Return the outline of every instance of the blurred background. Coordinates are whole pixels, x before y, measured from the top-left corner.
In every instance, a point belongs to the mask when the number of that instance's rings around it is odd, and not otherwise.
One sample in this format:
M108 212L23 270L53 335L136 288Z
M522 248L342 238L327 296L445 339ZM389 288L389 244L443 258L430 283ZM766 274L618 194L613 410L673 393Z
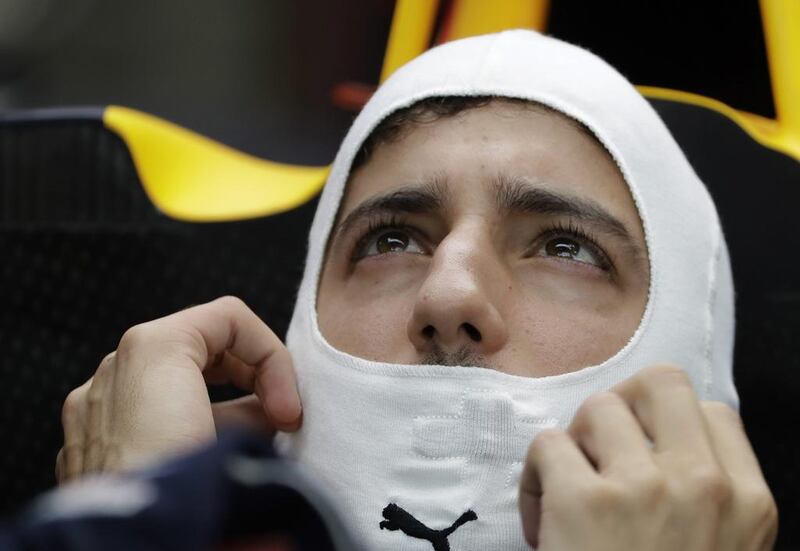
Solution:
M316 201L282 214L258 219L201 224L172 220L154 209L142 191L126 146L89 119L60 124L7 124L21 112L33 108L122 105L148 112L253 155L290 164L327 165L358 109L335 94L343 85L367 90L378 82L395 4L393 0L171 0L0 0L0 116L8 119L0 127L0 387L0 513L9 515L34 495L52 486L55 456L61 444L60 407L68 391L86 380L128 327L225 294L240 295L281 337L286 330L305 253L305 239ZM717 200L732 250L739 301L739 330L736 367L745 421L786 519L800 512L797 502L800 456L789 422L797 412L800 360L794 337L800 324L800 274L778 249L795 233L790 208L800 197L798 161L757 145L740 128L717 113L655 102L700 174ZM683 90L715 98L735 108L771 118L775 116L759 4L754 0L712 1L686 0L594 2L579 0L553 0L546 32L590 49L613 64L634 83ZM788 520L781 536L783 549L800 548ZM215 398L236 394L231 389L213 390ZM763 194L754 198L753 185Z
M247 0L141 1L125 0L0 0L0 110L46 106L119 104L150 112L249 152L278 160L316 164L329 164L353 115L333 105L330 94L337 84L348 81L376 84L380 72L394 6L394 0ZM761 21L756 0L736 0L723 3L684 0L597 2L557 0L551 4L548 33L584 46L608 60L634 83L675 88L714 97L734 107L768 116L774 115Z

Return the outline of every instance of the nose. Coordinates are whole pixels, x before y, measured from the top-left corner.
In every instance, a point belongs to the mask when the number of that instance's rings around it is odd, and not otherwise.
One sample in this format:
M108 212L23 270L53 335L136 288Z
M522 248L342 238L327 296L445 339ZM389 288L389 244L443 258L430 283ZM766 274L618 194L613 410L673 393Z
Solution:
M508 288L508 275L493 250L492 243L473 232L466 231L459 235L452 231L439 245L434 254L430 269L418 292L407 328L409 339L421 355L437 347L446 352L454 352L466 348L476 354L487 355L498 351L506 344L508 333L505 320L501 313L503 296Z

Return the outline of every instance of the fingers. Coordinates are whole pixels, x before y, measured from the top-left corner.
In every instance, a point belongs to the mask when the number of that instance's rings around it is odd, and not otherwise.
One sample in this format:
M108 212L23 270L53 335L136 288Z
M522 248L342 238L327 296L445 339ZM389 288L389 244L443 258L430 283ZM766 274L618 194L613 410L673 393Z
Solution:
M617 394L630 406L645 432L654 443L654 451L670 450L671 453L683 453L713 461L714 456L707 433L704 419L698 400L687 374L679 368L668 365L661 365L645 369L614 387L611 391Z
M750 545L743 547L748 549L771 550L777 537L778 515L776 504L762 472L755 454L745 432L744 427L738 413L724 403L711 401L702 403L701 408L705 417L710 438L718 460L731 481L732 497L728 516L732 519L731 524L735 524L750 540ZM734 535L738 532L722 529L718 538L718 548L723 549L735 549L738 543Z
M55 471L55 478L58 484L65 480L64 471L64 460L63 458L64 450L63 446L59 451L56 458Z
M254 395L250 395L239 398L216 403L212 404L212 410L216 427L235 426L245 426L266 434L270 434L274 433L274 424L265 417L263 408L258 398Z
M595 394L584 402L566 433L548 431L537 437L530 449L520 484L520 508L526 539L531 545L551 548L617 548L623 540L628 548L651 548L652 544L667 549L742 549L766 551L772 547L777 535L777 510L737 413L723 404L699 401L686 374L674 367L662 366L644 370L608 391Z
M57 472L59 483L64 483L78 476L83 472L84 451L84 396L91 383L91 379L71 392L65 400L62 410L62 423L64 431L64 445L59 454L61 461L61 465Z
M271 362L265 359L257 370L254 392L259 398L267 414L275 423L276 428L285 431L293 431L298 429L302 420L302 410L293 369L291 365L291 359L286 348L282 346L281 350L276 350Z
M206 383L211 384L222 384L231 383L240 389L252 392L255 385L255 379L256 373L255 369L238 358L229 352L226 351L214 356L214 360L209 365L203 372Z
M755 473L763 481L763 476L757 459L744 430L739 414L728 406L720 402L702 402L701 408L706 421L710 438L718 460L733 479L740 479L745 476L752 477Z
M227 406L217 405L215 409L215 420L217 415L216 409L227 412L224 419L231 420L237 417L247 421L247 425L254 425L261 428L265 420L269 420L270 428L288 431L296 430L300 424L301 418L289 419L289 423L275 415L275 410L286 410L292 404L280 404L287 396L292 399L292 394L297 395L293 371L288 372L292 376L280 383L277 379L280 375L280 370L268 376L258 377L258 371L230 353L226 352L221 355L213 368L206 370L206 381L215 384L230 382L241 388L255 393L246 400L240 403L235 401ZM258 419L251 418L258 405ZM237 408L232 411L230 407ZM276 389L274 393L270 391Z
M249 423L290 431L299 427L302 417L292 363L287 349L272 331L240 299L225 297L207 304L196 306L157 320L135 326L123 335L117 350L102 361L93 378L69 394L62 412L65 441L56 463L56 473L60 481L69 480L83 473L134 468L205 442L214 437L214 412L208 399L206 380L229 381L255 394L246 400L223 407L228 418L248 419Z
M597 476L592 466L567 433L556 430L546 430L538 434L529 448L520 483L519 505L526 541L533 547L538 547L542 512L542 502L548 494L569 493L568 488L587 485L596 480Z
M106 403L103 399L106 387L113 385L115 352L111 352L102 360L84 396L84 410L86 414L84 452L83 472L87 473L103 471L103 467L105 451L109 435L107 430L108 416L104 407Z
M673 504L672 518L676 526L689 527L696 525L696 541L715 541L717 549L770 549L777 535L777 508L737 412L722 403L699 401L686 374L673 366L657 366L643 371L612 389L634 410L643 430L652 438L654 458L667 484L668 498Z
M207 304L187 309L162 319L174 327L188 328L201 338L205 346L205 355L197 365L202 371L221 358L211 378L219 376L219 367L226 372L232 381L245 390L252 391L259 397L265 412L279 430L295 430L301 423L301 406L291 358L285 346L269 327L239 299L234 297L224 297Z
M569 428L568 432L595 465L601 474L613 477L629 477L634 471L649 470L654 468L651 451L645 433L628 405L618 394L611 392L601 392L589 397L578 411Z

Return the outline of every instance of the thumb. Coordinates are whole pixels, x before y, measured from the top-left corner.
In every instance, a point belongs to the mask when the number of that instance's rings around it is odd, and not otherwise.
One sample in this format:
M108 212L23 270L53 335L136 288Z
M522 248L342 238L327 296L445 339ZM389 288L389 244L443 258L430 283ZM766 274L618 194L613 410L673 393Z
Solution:
M266 416L262 405L257 396L252 394L240 398L219 402L212 404L212 411L215 425L218 429L228 427L245 427L267 435L272 435L275 431L273 424Z
M257 429L262 423L271 431L275 429L290 432L298 429L302 420L302 408L293 374L290 357L285 347L281 346L274 351L270 359L261 363L274 365L262 365L254 368L227 351L218 355L209 367L203 371L206 382L211 384L232 383L240 389L254 393L250 396L212 405L217 427L217 410L219 410L221 421L245 422Z
M541 520L541 501L542 492L538 474L533 466L528 462L524 469L521 481L519 495L519 507L525 538L529 545L536 548L538 545L539 535Z

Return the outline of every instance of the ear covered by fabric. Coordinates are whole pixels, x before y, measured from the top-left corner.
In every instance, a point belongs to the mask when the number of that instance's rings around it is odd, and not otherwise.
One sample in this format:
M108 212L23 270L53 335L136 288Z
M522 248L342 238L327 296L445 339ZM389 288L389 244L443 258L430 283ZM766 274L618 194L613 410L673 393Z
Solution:
M287 340L295 364L304 411L303 428L295 435L279 434L278 445L330 487L354 530L374 549L430 549L437 537L455 549L526 549L517 509L517 484L527 445L543 427L566 427L579 406L592 393L607 389L654 363L669 362L686 369L701 399L715 399L739 407L732 376L733 319L733 285L726 246L713 201L671 135L650 105L625 78L596 56L580 48L531 31L517 30L456 41L434 48L397 71L376 93L358 116L338 152L311 229L307 262ZM317 324L315 297L326 245L357 150L372 131L388 114L430 96L488 96L530 99L572 117L590 129L615 160L638 209L647 244L651 277L648 302L639 327L624 348L603 363L559 376L526 378L484 369L443 366L400 365L365 360L337 350L325 340Z

